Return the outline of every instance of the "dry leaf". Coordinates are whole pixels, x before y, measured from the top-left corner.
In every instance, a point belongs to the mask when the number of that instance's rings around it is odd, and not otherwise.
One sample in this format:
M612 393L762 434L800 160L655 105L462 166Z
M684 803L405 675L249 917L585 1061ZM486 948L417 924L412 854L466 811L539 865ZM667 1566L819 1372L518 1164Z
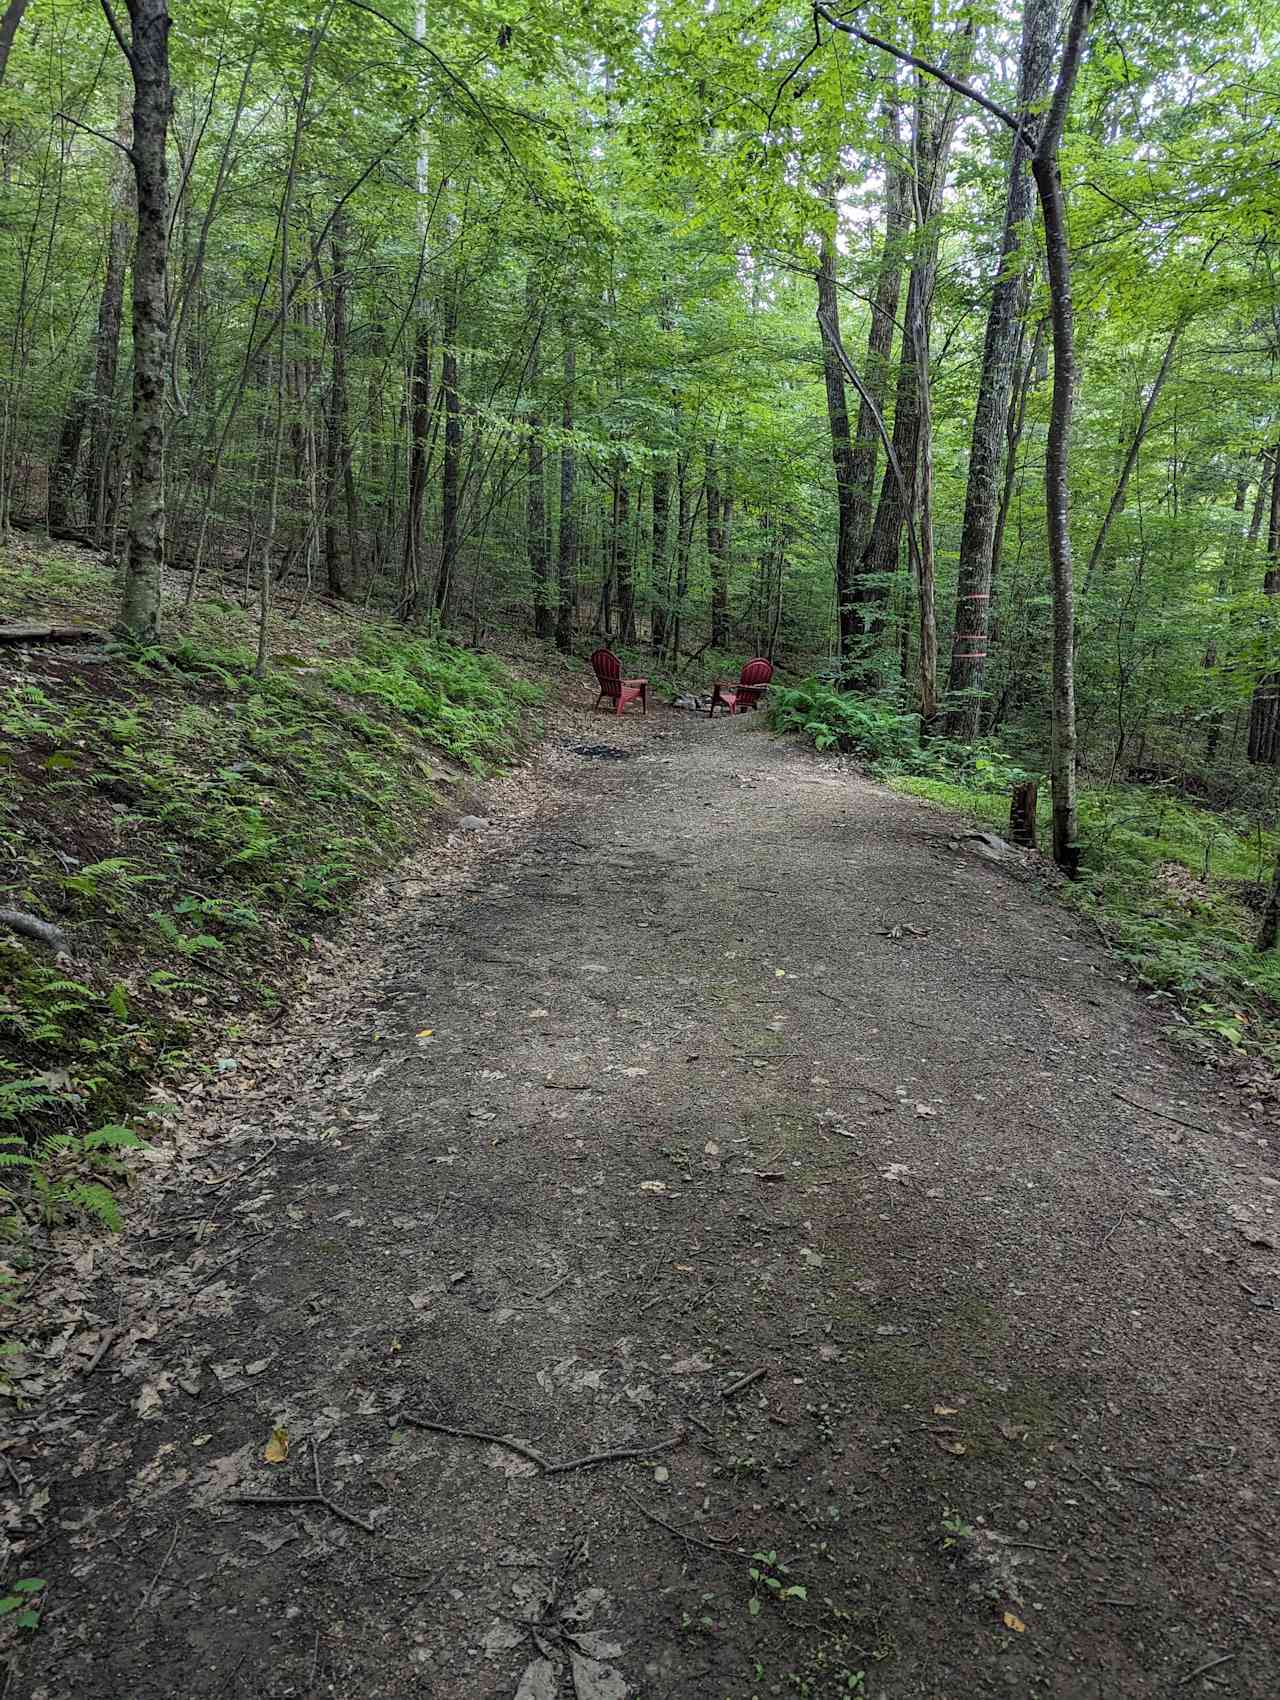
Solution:
M965 1456L967 1448L963 1443L950 1441L937 1436L935 1443L941 1451L953 1456Z
M666 1184L661 1181L651 1180L640 1183L640 1189L652 1193L662 1194L667 1191Z
M1014 1423L1012 1420L1005 1418L997 1425L999 1433L1007 1440L1013 1441L1025 1439L1029 1434L1029 1430L1026 1425Z
M420 1039L425 1039L433 1037L433 1030L429 1028L418 1031L416 1036Z
M937 1416L949 1416L959 1414L959 1409L942 1405L935 1405L933 1408L933 1414Z
M289 1457L289 1439L287 1431L282 1427L275 1427L263 1453L264 1461L270 1464L283 1463Z
M1005 1610L1003 1614L1004 1625L1010 1630L1020 1634L1025 1632L1027 1626L1012 1610Z

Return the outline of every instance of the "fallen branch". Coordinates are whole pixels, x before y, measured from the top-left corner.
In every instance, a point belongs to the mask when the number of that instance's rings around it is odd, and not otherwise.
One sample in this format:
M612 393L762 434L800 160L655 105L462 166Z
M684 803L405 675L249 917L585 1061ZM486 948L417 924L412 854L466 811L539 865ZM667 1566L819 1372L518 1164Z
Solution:
M1198 1123L1185 1120L1157 1106L1130 1097L1118 1089L1113 1089L1111 1095L1133 1107L1176 1125L1207 1136L1211 1135L1211 1130Z
M683 1438L683 1431L665 1440L642 1447L599 1452L560 1462L551 1461L526 1443L488 1432L450 1426L410 1413L403 1413L399 1419L410 1426L455 1438L472 1440L508 1450L534 1464L543 1475L555 1475L617 1461L648 1457L656 1453L673 1449Z
M0 908L0 925L46 946L59 955L70 955L68 942L63 932L55 925L18 910Z
M638 1499L622 1490L622 1494L646 1519L687 1543L695 1544L730 1562L735 1562L747 1556L744 1550L735 1548L729 1542L717 1542L672 1525L646 1507Z
M1184 1686L1199 1677L1235 1659L1237 1655L1233 1652L1209 1660L1197 1667L1180 1680L1179 1685Z
M339 1519L358 1528L371 1535L376 1533L375 1527L338 1505L326 1495L315 1493L284 1495L255 1495L245 1494L229 1496L224 1503L276 1507L290 1507L306 1505L318 1505Z
M92 642L103 643L107 641L105 634L91 628L42 624L0 627L0 643L61 642Z
M767 1373L765 1367L760 1367L752 1371L740 1376L721 1391L721 1398L729 1399L764 1377Z

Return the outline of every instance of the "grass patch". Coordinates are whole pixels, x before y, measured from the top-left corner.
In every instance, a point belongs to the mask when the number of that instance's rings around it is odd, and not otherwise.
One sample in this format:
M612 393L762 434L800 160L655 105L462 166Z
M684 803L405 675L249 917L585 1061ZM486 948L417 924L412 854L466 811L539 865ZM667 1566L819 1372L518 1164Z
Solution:
M113 1188L123 1172L118 1135L149 1089L217 1040L232 1050L246 1017L278 1002L318 933L334 923L359 885L410 848L449 787L507 763L518 751L537 692L493 659L338 611L276 624L277 658L262 680L253 678L252 617L231 601L201 603L185 633L161 649L88 658L76 651L0 657L0 902L58 924L70 942L71 963L55 962L41 949L0 932L0 1233L19 1234L24 1222L87 1214L114 1226ZM44 600L110 598L106 569L88 556L38 558ZM0 554L0 592L9 606L31 604L32 552Z

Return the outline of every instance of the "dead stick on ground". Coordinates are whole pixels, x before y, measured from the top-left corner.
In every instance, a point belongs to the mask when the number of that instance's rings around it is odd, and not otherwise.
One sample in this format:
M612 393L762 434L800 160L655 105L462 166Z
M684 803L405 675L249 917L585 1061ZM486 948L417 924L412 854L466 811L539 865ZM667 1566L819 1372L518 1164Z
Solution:
M176 1546L181 1527L180 1523L175 1527L173 1537L159 1566L144 1592L139 1604L129 1620L131 1624L147 1606Z
M86 1377L94 1373L114 1343L117 1333L116 1328L112 1327L107 1330L92 1357L82 1372Z
M1208 1660L1181 1679L1179 1685L1184 1686L1199 1677L1235 1659L1237 1655L1234 1652Z
M1159 1107L1134 1099L1118 1089L1112 1089L1113 1096L1135 1108L1176 1125L1208 1136L1211 1132L1201 1124L1183 1119Z
M363 1520L339 1506L324 1494L309 1493L293 1495L253 1495L245 1494L229 1496L223 1503L275 1507L290 1507L306 1505L317 1505L327 1510L340 1520L352 1525L371 1535L377 1533L374 1525Z
M721 1391L721 1397L727 1399L742 1391L765 1376L767 1372L765 1367L761 1367L739 1377Z
M486 1432L449 1426L411 1413L403 1413L400 1419L410 1426L456 1438L474 1440L511 1451L535 1464L542 1474L553 1475L627 1459L642 1458L674 1448L683 1439L683 1431L667 1439L644 1447L600 1452L561 1462L552 1462L524 1442Z
M1114 1235L1125 1222L1128 1214L1123 1211L1114 1224L1100 1243L1099 1250L1105 1249Z
M730 1562L736 1562L747 1555L743 1550L735 1548L728 1542L719 1543L672 1525L646 1507L638 1499L622 1490L622 1495L648 1520L683 1541L697 1545Z

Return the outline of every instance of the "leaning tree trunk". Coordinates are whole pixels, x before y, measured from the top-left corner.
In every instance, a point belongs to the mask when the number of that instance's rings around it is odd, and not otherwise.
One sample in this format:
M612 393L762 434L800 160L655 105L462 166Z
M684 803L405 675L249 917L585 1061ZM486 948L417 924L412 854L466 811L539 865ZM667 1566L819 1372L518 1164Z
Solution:
M169 17L165 0L127 0L132 34L126 45L108 2L103 4L128 62L134 83L132 159L136 186L138 230L134 260L132 302L134 358L132 422L130 444L130 505L127 548L119 621L121 632L140 643L154 641L159 631L165 540L164 458L165 442L165 380L169 341L166 275L169 210L166 145L172 103L168 49Z
M1034 182L1028 170L1031 141L1021 128L1014 135L996 281L991 295L973 424L965 505L959 552L954 633L948 688L947 734L972 739L978 734L990 620L990 607L1001 461L1008 417L1020 317L1025 296L1024 230L1034 206ZM1059 0L1029 0L1023 14L1017 113L1023 121L1046 93L1051 68Z
M559 530L557 560L557 593L556 645L558 650L566 654L572 649L575 621L577 550L578 546L575 508L576 463L573 445L576 375L576 346L572 328L566 319L562 328L563 351L562 360L562 442L560 458Z

